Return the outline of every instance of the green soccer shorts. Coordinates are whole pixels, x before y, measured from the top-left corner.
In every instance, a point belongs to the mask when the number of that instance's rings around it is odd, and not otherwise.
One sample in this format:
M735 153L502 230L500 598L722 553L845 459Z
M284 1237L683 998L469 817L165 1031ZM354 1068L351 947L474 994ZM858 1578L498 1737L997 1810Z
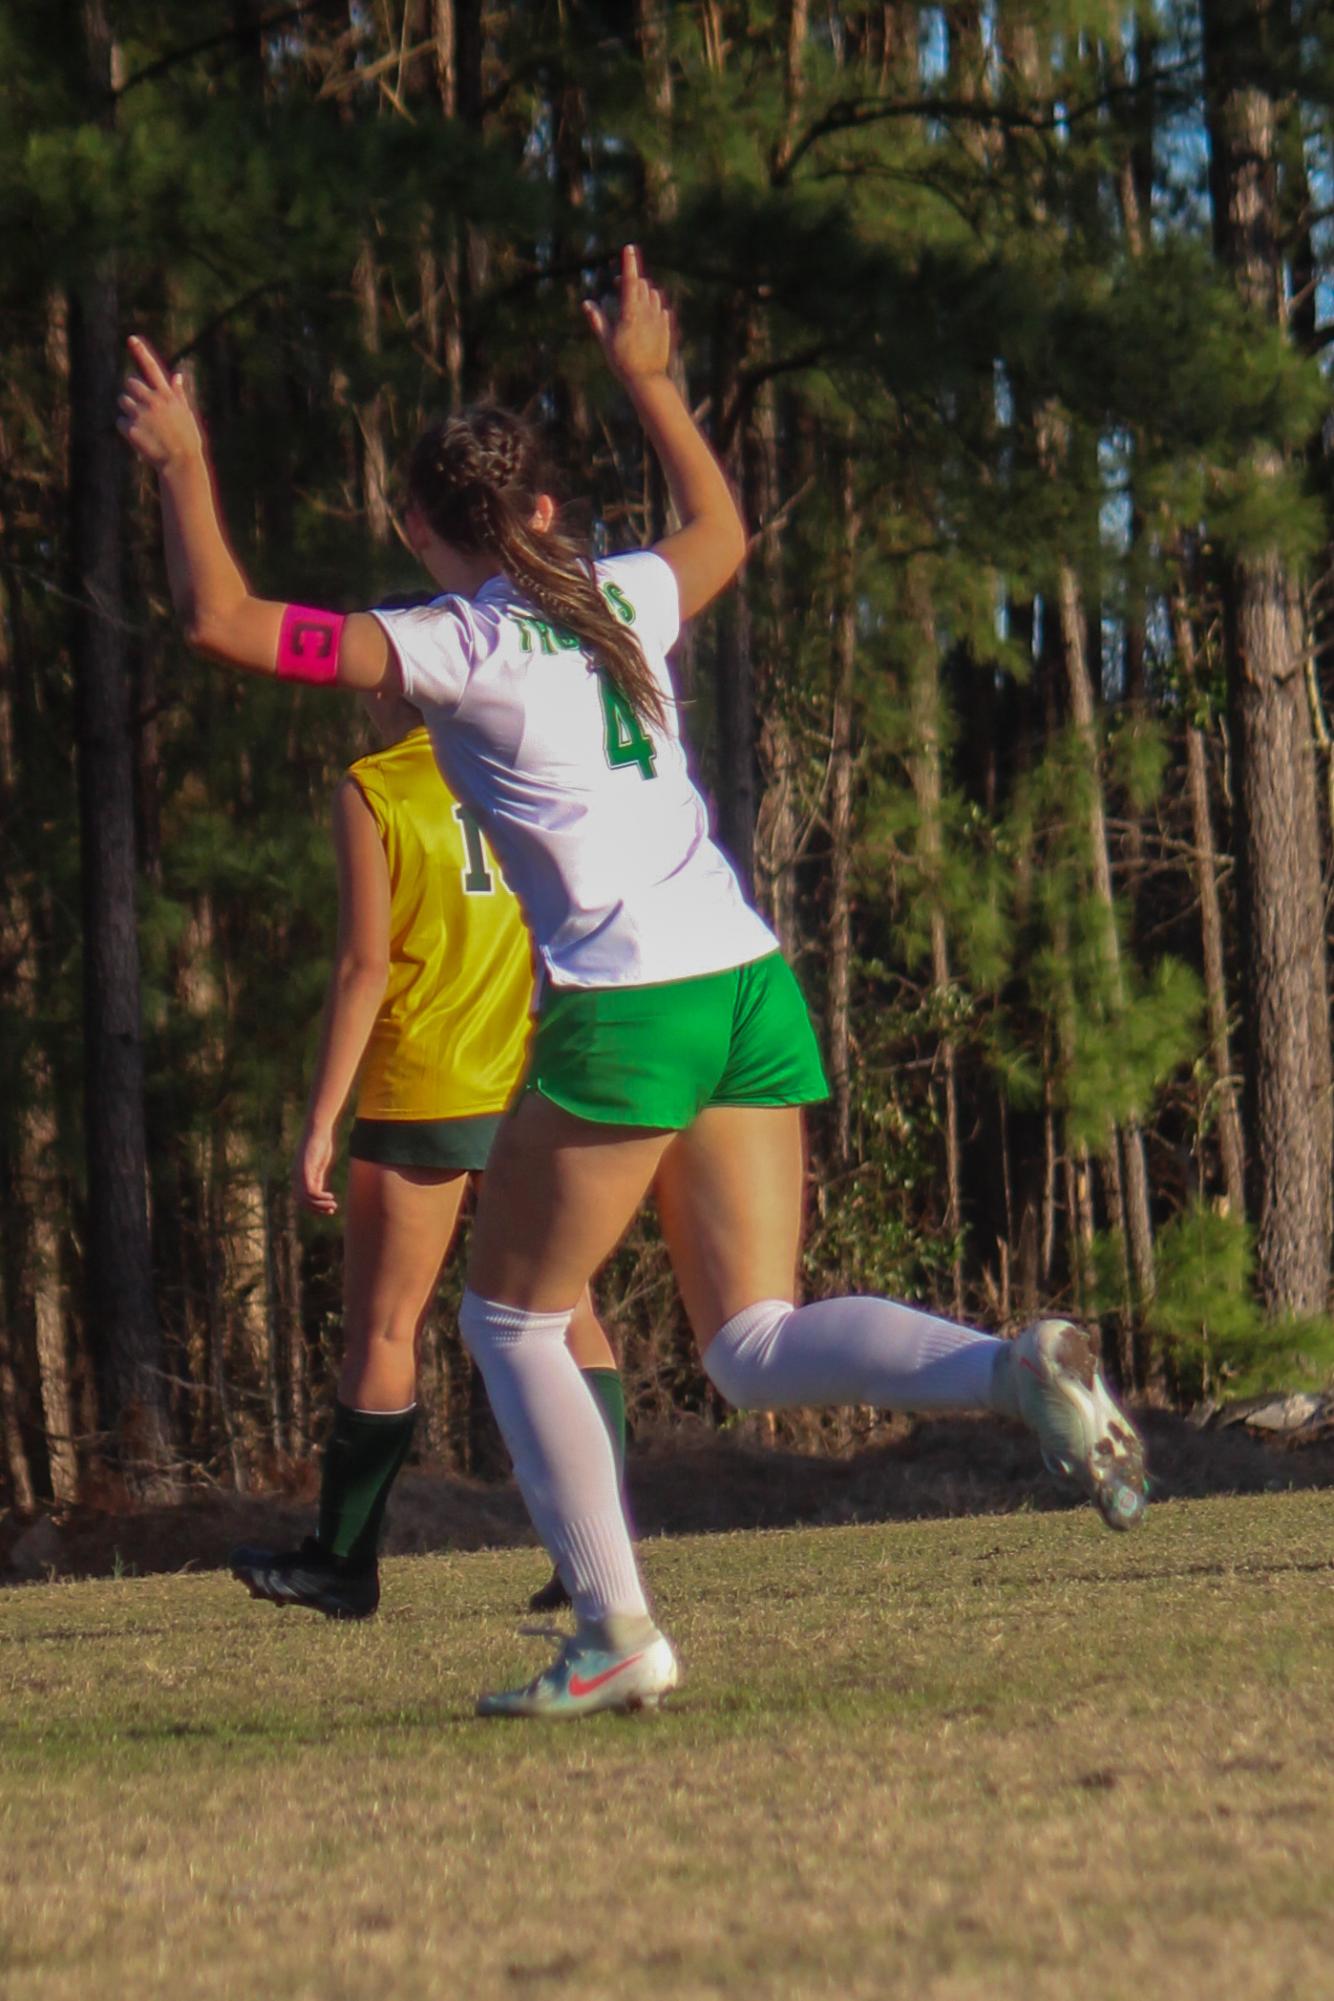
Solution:
M525 1085L578 1117L601 1123L681 1130L706 1106L797 1106L826 1099L829 1089L806 1004L792 972L780 952L723 972L648 986L586 989L547 988L540 1004Z

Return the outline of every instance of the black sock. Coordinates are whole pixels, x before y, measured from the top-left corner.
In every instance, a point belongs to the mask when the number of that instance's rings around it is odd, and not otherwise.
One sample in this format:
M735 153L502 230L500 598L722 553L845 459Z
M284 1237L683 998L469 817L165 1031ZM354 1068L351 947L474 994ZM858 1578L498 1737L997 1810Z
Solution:
M354 1410L338 1401L323 1460L318 1536L322 1546L350 1572L361 1573L374 1568L388 1495L409 1450L417 1415L416 1404L404 1412L385 1413Z
M611 1441L618 1479L624 1478L626 1446L626 1413L623 1380L618 1369L599 1366L584 1368L582 1373L597 1402Z

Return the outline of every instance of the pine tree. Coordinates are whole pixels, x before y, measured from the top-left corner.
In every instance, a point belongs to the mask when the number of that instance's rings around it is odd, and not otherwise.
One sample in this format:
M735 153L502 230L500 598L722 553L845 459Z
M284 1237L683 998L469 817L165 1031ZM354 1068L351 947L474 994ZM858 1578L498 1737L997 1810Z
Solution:
M1328 1002L1320 838L1315 795L1315 761L1304 668L1305 626L1293 561L1270 523L1241 525L1228 539L1224 597L1230 715L1237 779L1244 990L1258 1281L1265 1304L1275 1311L1314 1313L1323 1310L1329 1285L1332 1168ZM1285 317L1277 183L1277 114L1272 81L1282 17L1269 0L1203 0L1215 239L1218 252L1261 339ZM1281 442L1262 437L1247 465L1261 514L1280 504L1286 472Z

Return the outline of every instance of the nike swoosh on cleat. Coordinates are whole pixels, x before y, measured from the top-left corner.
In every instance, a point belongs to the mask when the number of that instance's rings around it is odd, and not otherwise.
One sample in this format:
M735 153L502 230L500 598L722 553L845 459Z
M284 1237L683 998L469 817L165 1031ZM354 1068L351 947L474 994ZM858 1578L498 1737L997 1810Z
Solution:
M578 1698L593 1692L645 1657L642 1651L625 1658L600 1674L586 1679L572 1671L568 1685L568 1692L573 1697Z

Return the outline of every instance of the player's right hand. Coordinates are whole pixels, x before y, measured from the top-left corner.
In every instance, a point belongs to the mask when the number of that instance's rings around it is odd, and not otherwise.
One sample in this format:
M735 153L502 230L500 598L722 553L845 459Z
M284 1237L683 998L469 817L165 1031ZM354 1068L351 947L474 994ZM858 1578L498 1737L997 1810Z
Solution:
M159 472L203 451L203 435L187 395L183 374L170 375L149 343L136 336L129 339L128 346L136 368L126 376L119 400L118 431L141 457Z
M662 293L643 276L637 247L628 244L622 252L618 303L606 299L600 305L588 299L583 306L585 317L597 338L610 368L629 387L636 381L667 373L671 355L672 327L670 311Z

